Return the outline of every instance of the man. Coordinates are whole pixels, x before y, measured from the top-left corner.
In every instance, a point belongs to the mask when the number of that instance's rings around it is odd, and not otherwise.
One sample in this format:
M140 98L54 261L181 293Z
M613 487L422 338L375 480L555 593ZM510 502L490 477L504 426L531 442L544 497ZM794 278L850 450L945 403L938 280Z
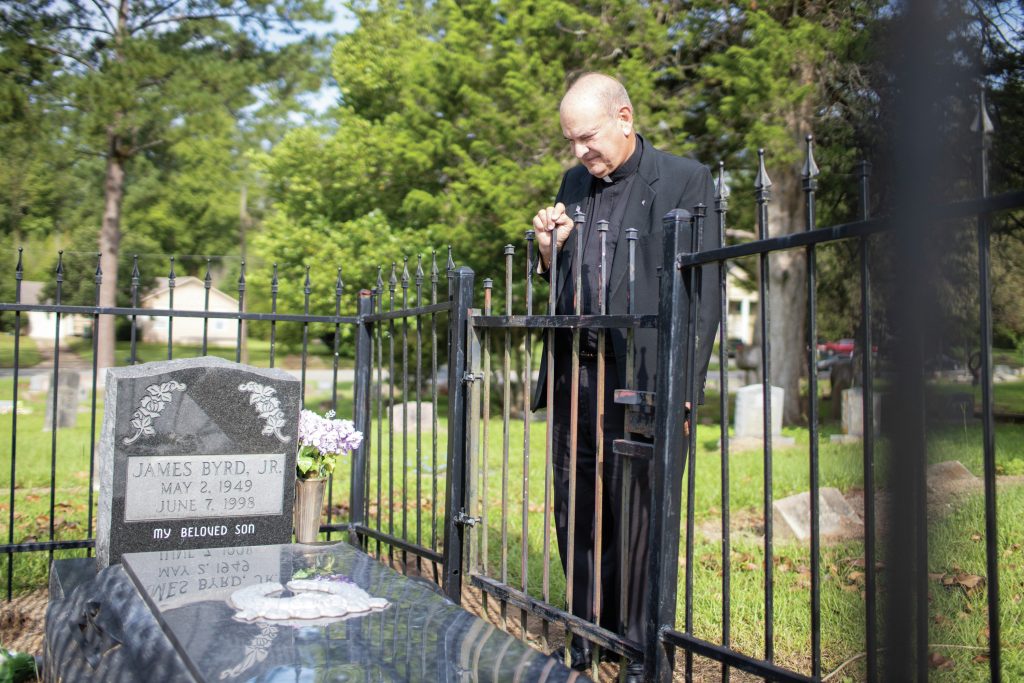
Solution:
M546 274L550 266L552 236L558 243L556 314L575 314L573 264L580 257L582 275L581 312L598 313L600 246L597 221L608 220L606 297L608 314L626 313L628 253L626 229L637 228L635 313L657 314L660 270L664 263L662 218L677 207L692 211L700 202L713 211L714 188L710 172L702 164L656 150L635 131L631 101L621 83L607 75L588 73L575 80L562 99L559 112L563 134L581 165L566 171L554 205L539 210L532 221L542 262L537 266ZM622 463L612 452L612 442L623 437L624 409L613 401L614 389L626 387L626 331L617 329L607 332L603 432L604 445L600 625L642 643L646 576L650 490L648 462L633 462L631 481L629 518L621 520ZM597 471L597 334L592 330L581 331L577 451L572 614L594 621L595 480ZM570 455L571 332L561 329L555 338L553 378L556 403L548 408L553 412L554 450L552 457L557 538L563 569L567 571ZM718 268L704 268L697 355L702 387L719 318ZM655 391L657 331L646 329L635 332L634 389ZM628 551L626 613L620 615L619 534L627 526ZM534 411L547 405L547 339L533 406ZM573 668L587 668L591 649L575 637L571 650ZM584 214L582 254L575 254L574 215L578 210ZM703 249L719 247L717 230L705 227ZM630 662L626 680L642 680L642 664Z

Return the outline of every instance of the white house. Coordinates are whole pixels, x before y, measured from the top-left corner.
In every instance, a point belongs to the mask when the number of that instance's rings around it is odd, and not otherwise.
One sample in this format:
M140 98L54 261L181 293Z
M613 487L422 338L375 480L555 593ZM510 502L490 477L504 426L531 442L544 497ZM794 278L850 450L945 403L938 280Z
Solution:
M40 342L52 344L55 338L56 314L52 312L34 311L28 311L25 315L27 320L28 332L29 337ZM62 315L60 322L59 336L61 344L70 336L83 336L91 324L91 316L71 315ZM21 304L37 305L45 302L41 300L45 282L24 280L21 285Z
M736 267L728 267L727 272L728 310L728 337L739 339L745 344L753 343L754 327L758 318L758 292L756 282L752 282L746 272Z
M174 292L174 311L207 311L205 304L206 290L203 281L193 276L176 277ZM185 344L202 344L204 318L175 316L173 322L173 338L175 342ZM208 322L207 338L210 345L219 346L233 346L237 339L237 320L211 317ZM139 317L143 341L156 342L167 342L169 317L152 315ZM157 287L140 300L140 307L161 310L171 309L169 282L167 278L157 278ZM209 291L209 311L238 313L238 300L212 286Z

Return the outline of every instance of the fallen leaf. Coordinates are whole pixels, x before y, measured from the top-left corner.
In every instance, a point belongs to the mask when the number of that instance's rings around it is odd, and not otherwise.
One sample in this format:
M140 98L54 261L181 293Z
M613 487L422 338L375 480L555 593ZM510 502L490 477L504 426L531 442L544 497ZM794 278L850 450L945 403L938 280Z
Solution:
M978 575L966 574L958 574L955 578L957 584L970 591L978 587L984 583L984 577Z
M866 576L863 572L855 571L851 571L848 576L848 581L853 582L862 582Z
M940 614L936 614L933 618L934 623L940 625L944 624L949 621L944 615Z
M936 652L929 653L928 659L929 667L938 670L950 670L955 667L955 661Z
M982 642L988 642L990 639L990 631L988 626L979 629L978 636L978 640Z
M928 573L929 580L937 581L941 581L945 577L945 573Z
M850 592L859 592L859 587L854 584L847 584L840 587L845 591Z
M945 586L953 586L956 582L956 578L951 575L946 575L942 578L941 583Z
M970 536L970 540L977 542L981 540L982 540L982 538L981 534L975 533L974 533Z
M972 662L979 664L988 663L990 656L986 653L976 655L973 659L972 657Z
M756 571L760 568L757 564L750 562L747 563L743 565L743 569L744 569L748 571Z

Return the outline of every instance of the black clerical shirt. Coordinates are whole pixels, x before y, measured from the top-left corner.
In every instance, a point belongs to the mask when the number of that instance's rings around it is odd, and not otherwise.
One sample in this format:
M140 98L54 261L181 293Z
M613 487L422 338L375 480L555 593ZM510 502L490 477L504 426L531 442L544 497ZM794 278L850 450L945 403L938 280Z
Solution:
M598 293L600 288L601 242L597 224L603 220L608 222L605 244L605 303L608 299L609 271L621 235L624 239L624 229L622 225L630 189L638 169L645 145L643 138L637 134L634 152L623 164L604 178L592 178L588 207L580 207L585 213L586 220L583 226L583 256L581 264L582 295L581 308L583 314L596 314L600 312ZM560 297L560 309L568 306L570 310L558 310L559 314L574 314L575 277L569 275L566 296ZM579 346L582 353L591 354L597 350L597 330L582 330ZM571 261L565 267L573 268Z

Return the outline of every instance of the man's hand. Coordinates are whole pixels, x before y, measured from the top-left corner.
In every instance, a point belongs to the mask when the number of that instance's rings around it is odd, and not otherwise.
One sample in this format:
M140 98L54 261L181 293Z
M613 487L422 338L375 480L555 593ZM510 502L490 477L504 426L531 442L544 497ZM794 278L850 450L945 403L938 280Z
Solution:
M691 404L688 400L684 405L685 405L687 417L684 419L683 428L684 437L689 437L690 433L690 423L689 416L691 408Z
M560 202L551 207L539 210L533 219L533 225L544 268L549 268L551 260L551 238L553 232L556 236L558 248L560 251L575 226L573 220L566 212L565 206Z

